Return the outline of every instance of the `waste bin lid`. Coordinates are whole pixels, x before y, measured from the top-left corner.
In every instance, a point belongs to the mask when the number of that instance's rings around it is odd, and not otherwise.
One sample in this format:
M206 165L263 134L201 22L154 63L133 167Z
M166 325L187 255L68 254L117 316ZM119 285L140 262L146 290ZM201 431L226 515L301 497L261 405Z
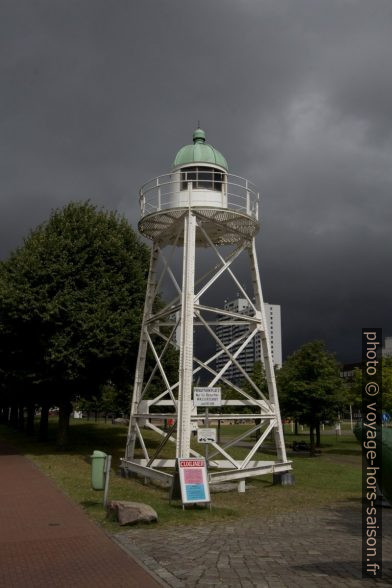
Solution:
M91 458L96 457L107 457L107 454L103 452L98 450L94 450L93 455L90 456Z

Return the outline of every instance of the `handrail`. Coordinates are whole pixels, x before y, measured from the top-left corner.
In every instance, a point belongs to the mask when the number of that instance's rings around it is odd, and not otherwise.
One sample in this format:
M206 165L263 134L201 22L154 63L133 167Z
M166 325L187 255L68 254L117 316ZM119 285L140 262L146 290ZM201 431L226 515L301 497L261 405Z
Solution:
M159 211L179 207L175 203L176 198L188 193L190 188L190 195L195 189L199 195L209 190L217 197L222 194L222 203L215 206L206 204L205 206L212 206L239 212L258 220L258 212L259 195L253 182L233 174L225 174L215 169L207 170L195 170L184 168L169 174L164 174L150 180L143 185L139 192L139 199L142 217Z

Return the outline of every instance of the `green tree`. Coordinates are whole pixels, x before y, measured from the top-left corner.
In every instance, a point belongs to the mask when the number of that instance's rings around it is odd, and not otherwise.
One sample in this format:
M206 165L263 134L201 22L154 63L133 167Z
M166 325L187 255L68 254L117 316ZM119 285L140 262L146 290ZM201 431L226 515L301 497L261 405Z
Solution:
M72 407L71 403L75 398L98 396L103 385L109 381L118 388L129 385L135 365L144 299L149 255L148 248L141 243L127 221L115 213L101 210L88 203L70 203L63 209L54 211L48 221L37 228L1 267L0 284L0 307L2 311L3 331L12 334L12 352L17 359L16 366L29 386L28 393L35 387L41 405L57 405L59 410L58 446L63 448L67 445L69 418Z
M388 413L392 413L392 357L383 357L381 365L382 373L382 400L383 410ZM352 380L348 385L347 398L349 403L353 405L357 409L361 410L362 406L362 370L358 368L355 368Z
M268 397L268 389L265 372L264 366L261 361L256 361L253 366L250 376L252 380L265 396ZM254 397L259 398L259 396L253 387L245 378L242 382L242 389L248 393L249 395Z
M392 415L392 357L382 358L382 398L383 410L388 413Z
M352 380L346 384L347 395L347 399L348 403L352 405L355 409L361 410L362 406L362 370L358 368L355 368L353 373Z
M256 361L253 366L250 376L252 380L264 395L268 398L268 389L265 372L264 366L261 361ZM248 381L245 378L242 382L241 388L251 396L259 399L260 398L258 394ZM250 407L244 409L243 412L252 412L255 410ZM262 433L261 429L258 429L256 433L256 438L260 437ZM255 425L261 424L261 419L255 419Z
M115 387L112 383L105 383L100 390L99 395L88 398L77 398L73 404L75 410L82 411L95 414L102 413L106 415L110 414L112 417L127 416L129 415L130 407L130 403L132 392L132 388L131 384L120 388Z
M283 414L296 418L299 422L309 425L311 452L315 446L320 446L320 421L335 417L337 412L344 402L345 398L343 383L340 377L340 366L334 355L326 350L324 342L320 341L313 341L304 345L287 359L277 374L280 402ZM315 430L316 432L316 445L315 442Z

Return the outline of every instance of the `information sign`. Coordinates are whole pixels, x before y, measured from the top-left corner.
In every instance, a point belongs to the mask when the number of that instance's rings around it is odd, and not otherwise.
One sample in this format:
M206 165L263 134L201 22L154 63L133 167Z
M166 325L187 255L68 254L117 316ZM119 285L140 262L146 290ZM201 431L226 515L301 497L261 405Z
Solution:
M208 407L221 406L221 387L195 387L193 397L194 406L204 407Z
M198 443L204 444L209 443L216 442L217 437L216 430L215 428L199 428L197 432L197 439Z
M181 491L182 501L183 504L196 503L210 503L210 495L207 474L206 462L204 458L178 458L178 468Z

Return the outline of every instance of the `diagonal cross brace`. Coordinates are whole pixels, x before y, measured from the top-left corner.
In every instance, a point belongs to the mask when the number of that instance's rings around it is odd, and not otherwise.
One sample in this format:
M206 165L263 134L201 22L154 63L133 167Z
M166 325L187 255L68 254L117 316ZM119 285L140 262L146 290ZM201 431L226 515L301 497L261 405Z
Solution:
M237 248L234 254L230 259L226 261L219 254L219 257L223 265L220 268L215 274L195 295L195 300L198 300L210 287L227 269L233 275L229 267L240 254L245 250L246 246L243 244Z
M154 345L148 332L147 334L147 339L155 358L157 364L161 373L163 379L168 390L172 400L174 404L174 406L177 406L177 402L173 394L172 389L168 381L166 374L162 365L159 357L157 353Z
M256 443L243 461L240 467L240 469L244 469L263 442L268 435L276 425L276 419L272 420Z
M258 387L249 376L236 359L232 358L232 362L242 374L259 395L268 403L268 400ZM199 317L207 329L218 344L227 354L230 358L230 353L227 348L217 336L200 314L199 313Z
M172 341L173 337L174 334L178 325L179 321L177 321L177 322L168 338L166 338L166 342L162 351L159 357L160 362L165 353L167 348ZM150 376L142 392L140 400L142 400L158 368L158 363L156 363Z
M211 275L211 274L219 269L221 265L216 263L213 267L208 270L201 276L195 281L195 287L197 286ZM161 313L170 313L173 305L178 305L180 301L181 296L177 295L162 309ZM224 258L226 263L232 256L236 255L237 248L228 254L226 258Z
M247 247L247 244L243 244L239 249L240 250L239 254L234 257L230 260L230 264L226 262L209 236L203 229L202 224L199 227L206 239L210 246L215 252L222 264L222 271L207 284L196 296L197 299L207 290L221 273L226 270L232 278L237 286L245 297L255 313L256 313L256 308L241 284L229 266Z

